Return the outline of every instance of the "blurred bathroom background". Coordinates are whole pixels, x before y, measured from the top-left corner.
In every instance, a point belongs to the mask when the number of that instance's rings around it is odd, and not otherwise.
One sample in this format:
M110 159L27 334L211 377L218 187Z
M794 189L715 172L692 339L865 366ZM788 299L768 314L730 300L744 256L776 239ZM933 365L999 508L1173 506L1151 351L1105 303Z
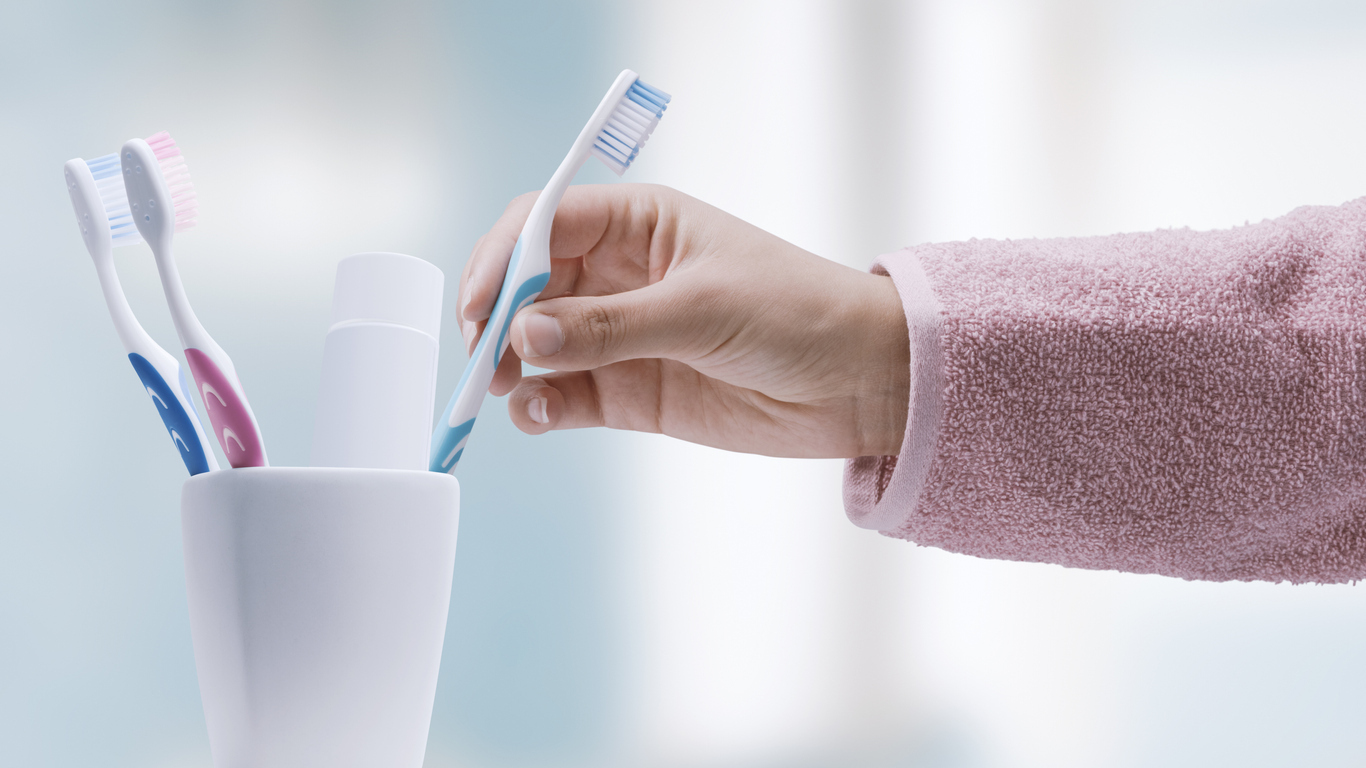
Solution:
M183 470L126 365L69 210L60 164L113 152L124 139L169 129L185 150L201 200L200 226L177 240L182 273L202 319L237 362L276 464L306 464L334 266L350 252L393 249L433 261L448 275L439 400L444 404L466 360L454 315L457 276L473 244L514 195L541 186L618 70L629 66L676 99L627 181L671 184L816 253L863 270L876 255L927 240L1084 235L1168 227L1221 228L1366 194L1366 4L1328 0L920 0L490 2L263 0L128 3L0 0L0 356L0 766L209 768L187 619L177 503ZM598 431L526 437L509 424L503 399L489 399L460 473L464 500L450 621L426 764L428 768L1108 768L1204 766L1361 766L1366 731L1366 594L1361 587L1216 584L978 560L879 537L844 520L839 463L730 455L654 436ZM117 252L119 272L141 321L168 348L175 342L149 253L141 246ZM592 163L579 182L617 183Z

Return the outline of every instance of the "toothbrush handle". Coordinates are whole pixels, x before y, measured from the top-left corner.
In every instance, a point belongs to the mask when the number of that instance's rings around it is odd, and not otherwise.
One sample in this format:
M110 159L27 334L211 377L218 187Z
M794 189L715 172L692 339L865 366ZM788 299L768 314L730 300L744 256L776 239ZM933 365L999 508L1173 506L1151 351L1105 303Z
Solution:
M255 421L237 385L207 353L195 348L186 348L185 356L203 400L214 434L230 464L233 468L267 466L263 443Z
M430 471L453 473L459 462L483 400L498 365L509 344L508 334L513 317L523 307L535 301L548 282L549 272L539 273L517 282L522 244L520 239L510 262L508 276L505 280L489 321L434 432L431 445Z
M448 427L444 419L439 424L433 436L430 470L436 472L453 473L457 467L475 422L475 417L470 417L454 427Z
M188 394L183 375L178 364L168 356L160 361L162 370L142 355L135 352L128 356L145 389L152 399L187 469L192 476L218 469L217 462L211 450L203 441L203 430ZM168 375L180 388L174 388L167 380Z
M432 437L429 458L429 470L436 472L454 473L474 425L484 395L487 391L496 367L493 363L494 356L489 349L489 339L494 336L487 331L482 335L463 372L456 389L437 424Z

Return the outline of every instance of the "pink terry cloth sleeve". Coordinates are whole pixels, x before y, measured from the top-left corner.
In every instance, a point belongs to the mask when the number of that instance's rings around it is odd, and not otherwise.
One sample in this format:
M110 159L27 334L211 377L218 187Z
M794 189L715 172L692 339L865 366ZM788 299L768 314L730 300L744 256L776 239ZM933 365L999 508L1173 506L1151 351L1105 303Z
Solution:
M1366 578L1366 202L1366 197L1339 207L1305 207L1277 219L1218 232L1175 230L1085 238L931 244L880 257L873 270L891 275L903 299L911 342L911 392L907 429L900 456L855 458L846 465L845 504L854 523L928 546L984 557L1159 574L1191 579L1343 582Z

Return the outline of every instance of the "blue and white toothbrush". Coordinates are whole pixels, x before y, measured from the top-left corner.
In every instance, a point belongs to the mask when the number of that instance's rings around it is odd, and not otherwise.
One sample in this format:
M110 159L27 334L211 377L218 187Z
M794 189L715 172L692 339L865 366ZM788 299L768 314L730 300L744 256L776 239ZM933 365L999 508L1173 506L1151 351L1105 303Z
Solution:
M196 411L183 373L177 360L157 344L138 323L123 293L115 268L112 253L114 247L144 242L131 217L118 154L111 154L89 161L77 158L65 163L64 174L83 240L94 262L113 323L134 368L163 421L189 473L193 475L219 469Z
M575 141L571 149L537 199L515 245L496 304L453 395L434 431L431 446L431 471L452 473L458 464L482 402L508 343L508 329L517 311L536 300L550 278L549 240L555 211L570 182L590 155L596 156L620 176L630 166L666 109L671 96L640 81L636 73L627 69L619 75Z

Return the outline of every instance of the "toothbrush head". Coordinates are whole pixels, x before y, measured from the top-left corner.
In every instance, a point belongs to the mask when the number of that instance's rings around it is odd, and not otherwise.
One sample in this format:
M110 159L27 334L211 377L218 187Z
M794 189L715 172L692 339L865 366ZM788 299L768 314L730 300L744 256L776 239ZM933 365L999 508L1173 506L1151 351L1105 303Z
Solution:
M662 117L671 98L668 94L644 83L631 70L625 70L608 96L618 92L621 85L629 84L617 99L614 107L599 129L591 152L619 176L629 167Z
M190 228L197 223L197 197L181 152L169 133L162 131L145 140L133 139L124 144L119 156L124 184L127 191L133 222L144 239L153 242Z
M169 189L175 212L175 232L182 232L193 227L197 222L197 197L183 156L176 143L167 131L162 131L148 138L146 142L154 153L166 184Z
M64 176L82 235L92 255L116 247L141 243L142 239L132 220L127 196L121 175L118 154L111 154L87 161L77 157L64 165Z

